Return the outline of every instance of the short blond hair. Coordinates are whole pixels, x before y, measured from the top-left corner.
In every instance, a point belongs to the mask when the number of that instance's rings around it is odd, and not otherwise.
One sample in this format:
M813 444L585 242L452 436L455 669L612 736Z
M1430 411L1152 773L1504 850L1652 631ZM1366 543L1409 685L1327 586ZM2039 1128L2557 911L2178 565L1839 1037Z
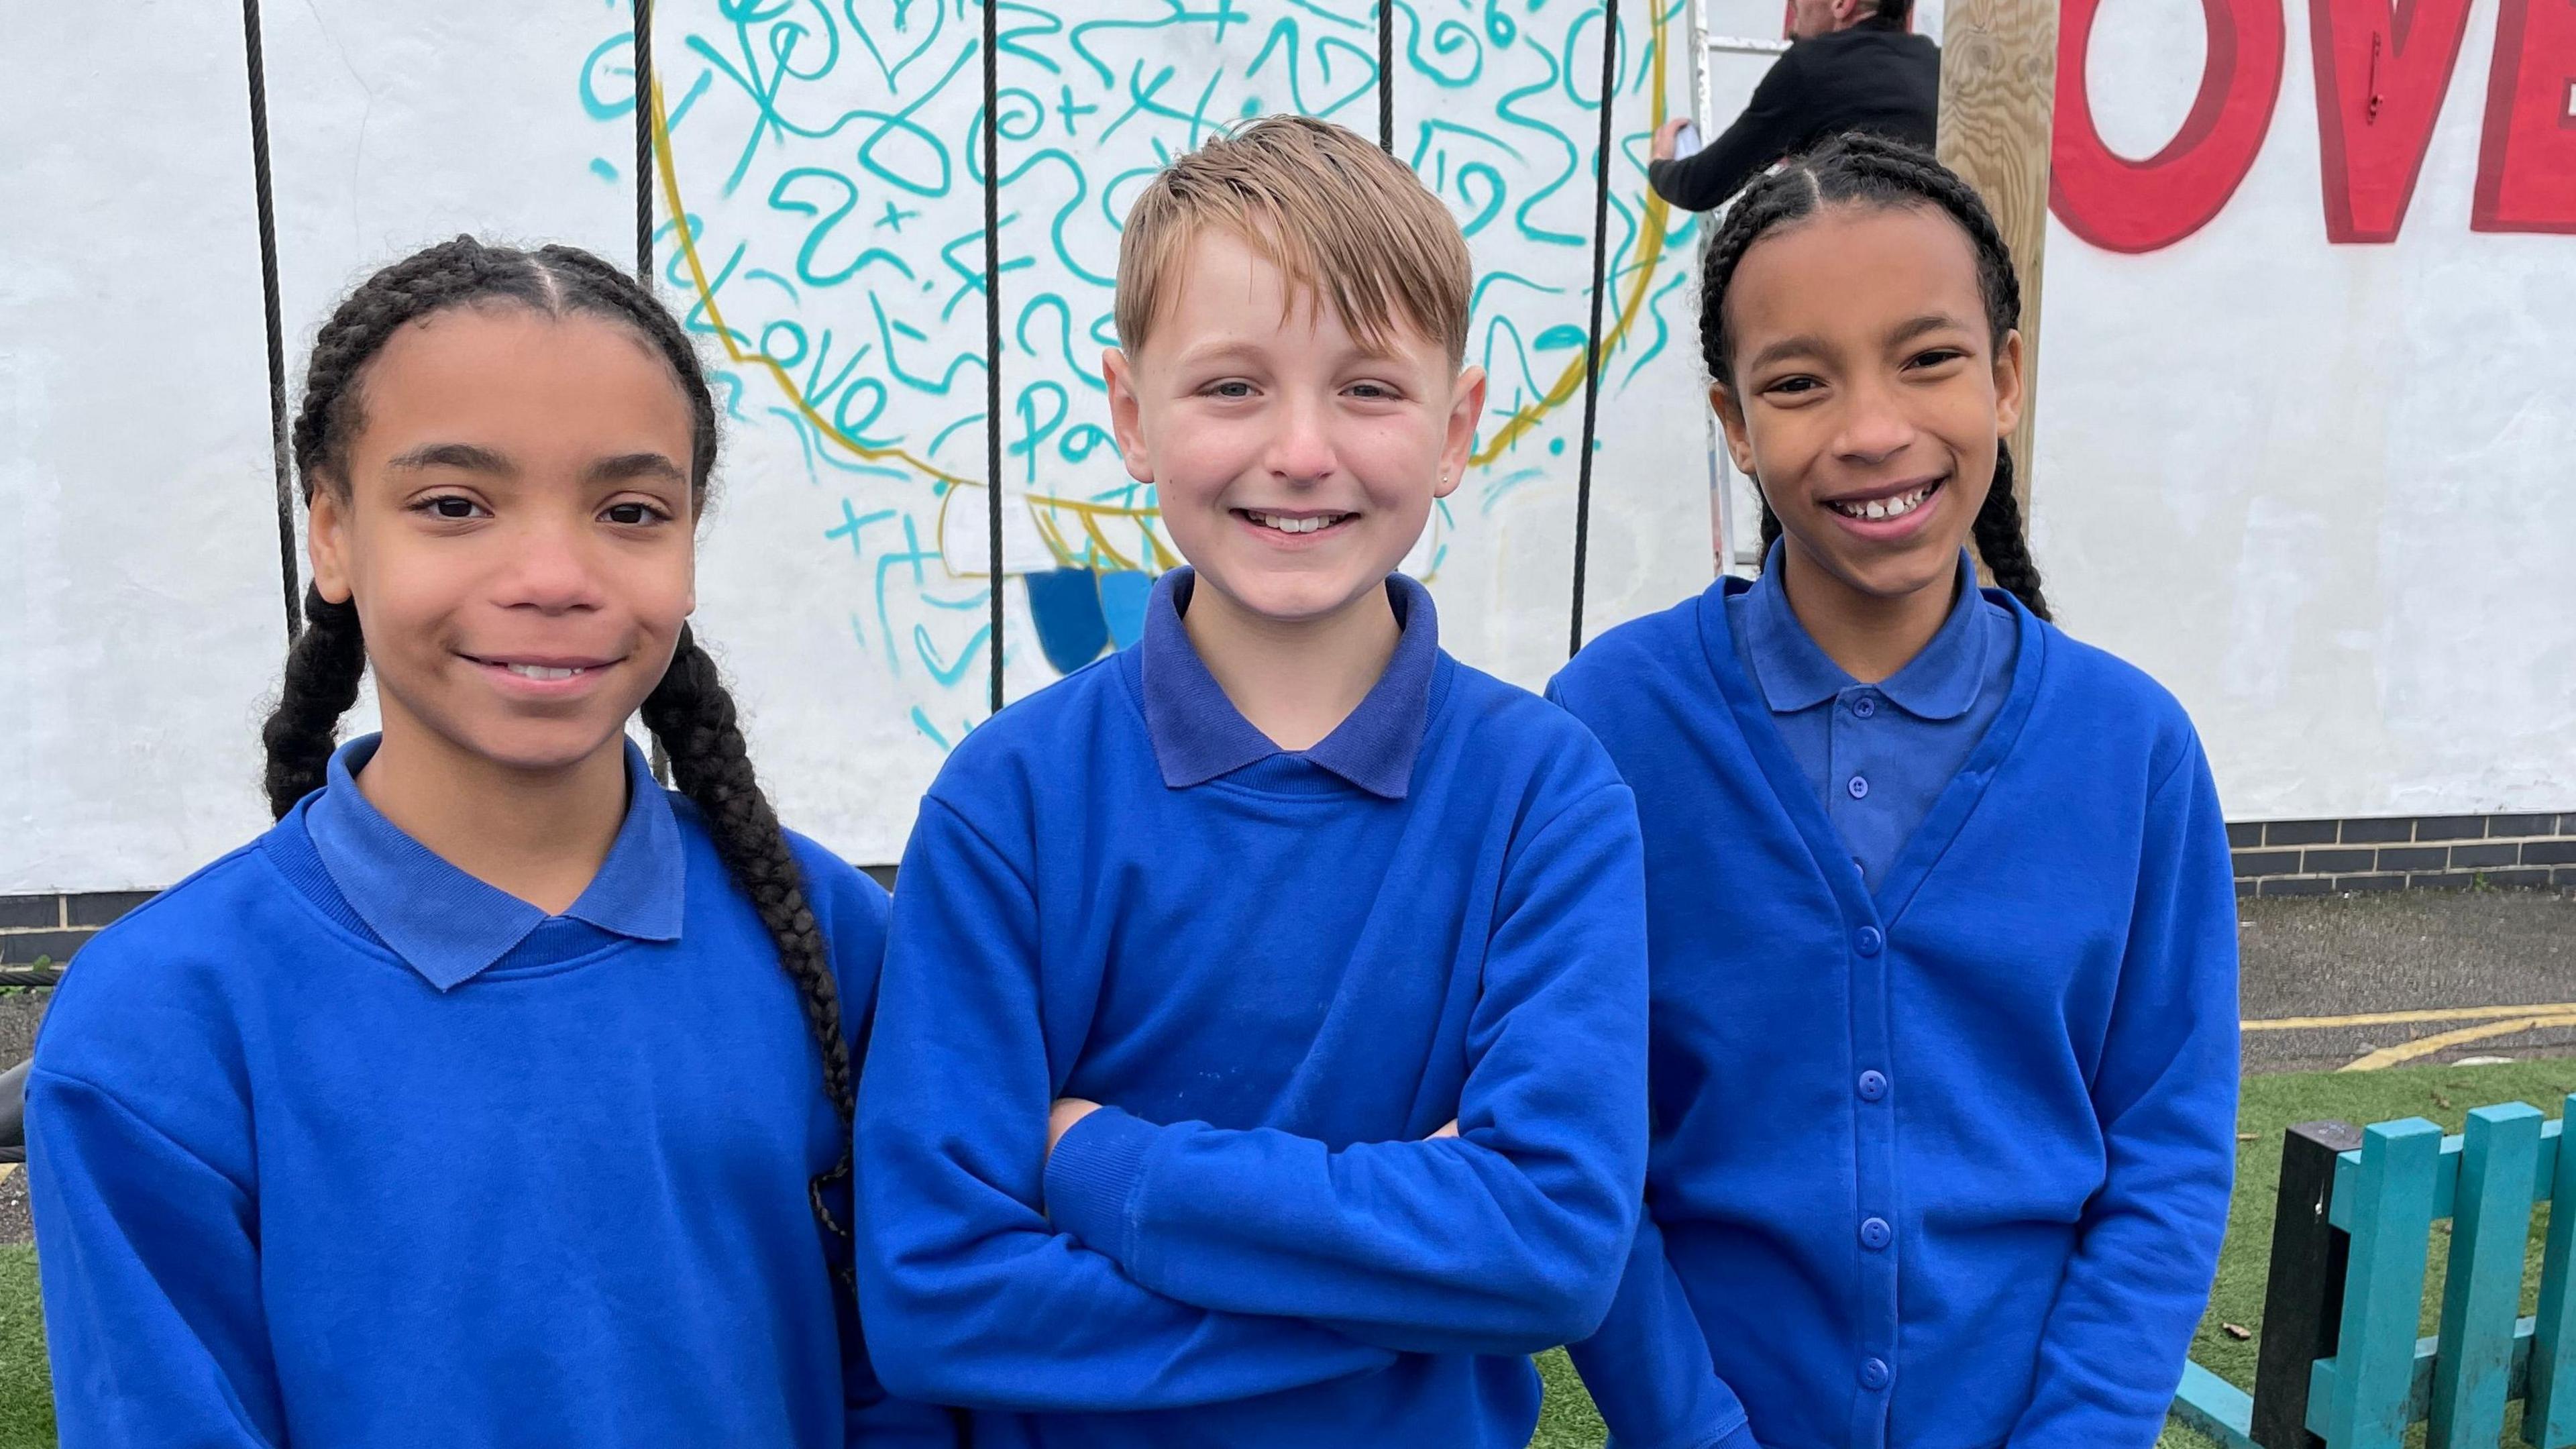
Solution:
M1453 369L1462 363L1467 342L1472 267L1464 237L1450 212L1407 166L1344 127L1302 116L1280 114L1216 139L1166 165L1131 206L1121 241L1114 314L1122 346L1139 351L1181 283L1191 246L1210 225L1235 234L1281 271L1292 297L1310 296L1326 301L1365 347L1387 350L1400 323L1443 346Z

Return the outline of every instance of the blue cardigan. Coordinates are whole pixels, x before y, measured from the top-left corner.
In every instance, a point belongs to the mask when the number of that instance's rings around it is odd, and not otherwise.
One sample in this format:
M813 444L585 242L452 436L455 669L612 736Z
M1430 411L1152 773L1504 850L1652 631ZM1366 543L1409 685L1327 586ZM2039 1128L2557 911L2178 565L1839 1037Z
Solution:
M2230 1192L2237 1071L2236 925L2229 859L2215 790L2196 738L2180 706L2142 673L2019 610L2019 656L2002 709L1872 895L1736 658L1721 582L1694 600L1605 634L1559 675L1550 693L1598 733L1638 797L1648 853L1653 1135L1646 1222L1611 1319L1575 1356L1621 1449L1986 1449L2147 1449L2155 1440L2212 1278Z

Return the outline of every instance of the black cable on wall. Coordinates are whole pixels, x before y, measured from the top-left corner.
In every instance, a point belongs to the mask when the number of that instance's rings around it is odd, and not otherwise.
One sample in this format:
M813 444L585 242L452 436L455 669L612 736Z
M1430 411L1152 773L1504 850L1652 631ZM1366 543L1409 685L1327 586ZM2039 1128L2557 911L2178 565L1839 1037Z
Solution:
M1003 635L1004 631L1003 518L1002 488L1003 438L1001 363L1002 339L998 221L998 0L984 0L983 26L985 269L987 340L989 586L990 710L998 714L1004 703Z
M287 636L291 645L300 634L300 572L297 555L293 499L289 478L283 342L260 14L257 0L244 0L245 49L257 225L264 303L273 478Z
M1618 0L1604 0L1601 92L1596 164L1595 231L1591 267L1591 299L1587 341L1584 404L1578 472L1578 492L1571 596L1569 658L1582 647L1590 501L1596 433L1606 261L1606 225L1613 133L1613 105L1617 79Z
M1393 81L1394 73L1394 0L1378 0L1378 116L1381 147L1392 154L1394 149Z
M652 122L654 75L651 46L652 0L632 0L632 40L635 93L634 124L635 174L636 271L638 280L650 290L654 281L654 160Z
M634 82L635 208L636 277L647 292L655 290L654 219L653 187L655 178L653 125L654 75L651 46L652 0L632 0L632 46ZM654 779L667 788L671 780L668 755L658 735L648 735L648 760Z

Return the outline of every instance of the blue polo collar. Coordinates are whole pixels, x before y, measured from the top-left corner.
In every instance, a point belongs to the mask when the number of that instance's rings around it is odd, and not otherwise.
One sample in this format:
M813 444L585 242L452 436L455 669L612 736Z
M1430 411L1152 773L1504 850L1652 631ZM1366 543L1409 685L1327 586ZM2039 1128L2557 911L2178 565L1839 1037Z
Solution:
M491 967L551 919L543 910L457 868L393 825L354 784L382 739L372 734L343 745L329 762L327 784L307 809L306 827L324 870L355 915L402 960L442 993ZM679 940L684 910L685 857L672 805L631 740L624 749L629 805L601 870L562 916L635 941Z
M1817 646L1787 601L1783 579L1784 544L1775 540L1748 598L1747 638L1756 682L1773 713L1791 713L1832 699L1858 682ZM1914 658L1874 688L1905 711L1925 720L1947 720L1963 714L1976 700L1985 675L1989 631L1977 626L1978 612L1983 605L1969 554L1960 550L1954 602L1940 629Z
M1155 584L1139 646L1140 688L1150 741L1165 784L1172 789L1189 788L1285 752L1241 715L1200 659L1182 621L1194 586L1194 570L1184 567L1165 572ZM1301 758L1372 794L1388 799L1405 799L1427 723L1438 647L1436 611L1426 588L1398 573L1385 584L1401 633L1383 675L1348 717Z

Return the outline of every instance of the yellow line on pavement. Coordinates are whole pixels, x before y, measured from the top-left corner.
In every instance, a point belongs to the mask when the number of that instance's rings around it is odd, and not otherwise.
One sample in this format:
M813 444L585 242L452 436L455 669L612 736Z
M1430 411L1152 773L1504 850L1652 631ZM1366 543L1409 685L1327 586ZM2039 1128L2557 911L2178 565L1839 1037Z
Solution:
M2394 1024L2415 1024L2448 1021L2480 1021L2532 1015L2556 1016L2576 1013L2576 1002L2567 1002L2473 1007L2428 1009L2334 1016L2299 1017L2241 1021L2242 1031L2311 1030Z
M2336 1070L2343 1072L2375 1070L2412 1061L2453 1047L2550 1026L2576 1026L2576 1010L2553 1013L2548 1012L2486 1022L2435 1034L2371 1052Z

